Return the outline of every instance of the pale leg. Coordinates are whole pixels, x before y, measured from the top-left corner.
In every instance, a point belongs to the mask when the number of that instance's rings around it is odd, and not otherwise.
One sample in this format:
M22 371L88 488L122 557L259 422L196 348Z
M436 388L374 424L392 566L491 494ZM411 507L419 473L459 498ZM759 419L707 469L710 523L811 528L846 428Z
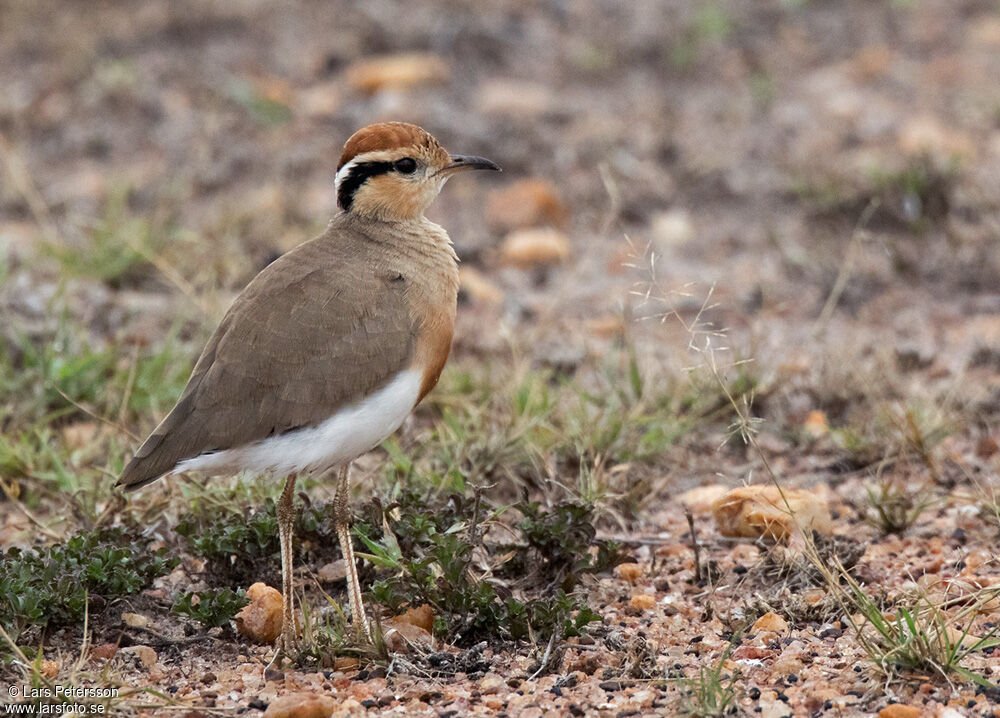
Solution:
M334 520L346 566L348 591L353 623L358 636L364 640L371 641L369 626L362 601L362 595L350 532L349 489L349 473L350 463L341 469L334 501Z
M296 475L290 475L286 480L284 488L276 506L276 516L278 524L282 571L283 616L282 632L278 639L276 654L265 671L265 678L271 670L279 670L284 657L293 658L297 651L297 643L294 617L293 550L294 517L293 504Z

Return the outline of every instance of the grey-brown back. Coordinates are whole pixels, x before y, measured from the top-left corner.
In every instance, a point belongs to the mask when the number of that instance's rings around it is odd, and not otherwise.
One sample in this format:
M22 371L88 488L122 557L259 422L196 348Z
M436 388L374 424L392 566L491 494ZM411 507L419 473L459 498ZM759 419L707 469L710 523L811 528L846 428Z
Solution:
M118 485L136 489L172 470L179 462L205 453L239 447L298 428L318 425L342 407L357 401L389 382L400 371L408 367L414 354L419 323L408 306L405 283L385 247L373 242L349 222L335 220L325 234L294 249L265 268L240 294L207 344L177 405L140 447L121 475Z

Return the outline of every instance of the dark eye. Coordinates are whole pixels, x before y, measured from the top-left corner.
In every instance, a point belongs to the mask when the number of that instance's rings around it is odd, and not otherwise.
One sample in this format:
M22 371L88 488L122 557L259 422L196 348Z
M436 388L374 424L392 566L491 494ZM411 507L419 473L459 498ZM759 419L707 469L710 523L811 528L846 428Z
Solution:
M408 158L403 158L395 162L394 167L396 171L405 174L410 174L417 170L417 164L415 159L406 157Z

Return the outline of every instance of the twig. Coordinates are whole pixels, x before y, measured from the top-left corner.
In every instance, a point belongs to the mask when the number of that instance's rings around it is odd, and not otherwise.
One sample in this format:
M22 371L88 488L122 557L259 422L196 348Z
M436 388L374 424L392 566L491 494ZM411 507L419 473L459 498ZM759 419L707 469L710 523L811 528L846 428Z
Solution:
M833 287L814 325L813 334L816 335L825 330L852 274L855 256L858 247L865 234L864 229L874 213L881 204L880 200L876 197L869 202L855 226L841 266Z
M55 532L43 524L19 499L15 494L12 488L8 486L6 482L0 479L0 487L7 499L13 503L33 525L34 525L44 534L48 537L57 541L61 541L65 540L65 536Z
M529 682L536 678L546 669L551 658L552 651L558 635L560 631L554 631L551 636L544 654L540 663L539 667L528 679Z
M601 226L600 235L605 235L619 215L621 206L621 193L610 172L607 163L601 163L598 167L599 174L603 185L608 195L610 202L607 212Z
M68 402L76 408L99 422L104 423L114 428L118 431L126 435L133 440L138 442L141 438L130 431L123 425L114 421L101 416L81 403L75 400L65 393L56 384L52 383L49 386L53 389Z
M689 508L685 508L685 515L689 526L692 548L694 553L695 569L695 578L699 583L703 580L702 564L700 558L700 546L697 539L693 515Z
M142 626L128 626L128 628L140 631L152 636L158 640L150 645L157 646L185 645L210 638L215 638L210 633L204 632L182 638L174 639L164 635L153 629Z

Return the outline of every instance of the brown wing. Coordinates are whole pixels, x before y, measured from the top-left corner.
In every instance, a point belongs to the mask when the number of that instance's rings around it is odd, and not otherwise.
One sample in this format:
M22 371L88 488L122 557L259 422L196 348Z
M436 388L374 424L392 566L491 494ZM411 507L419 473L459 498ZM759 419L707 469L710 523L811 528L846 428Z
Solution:
M300 427L315 425L330 417L338 408L358 400L387 383L410 363L416 340L416 326L408 310L401 283L376 270L369 259L365 240L347 231L346 236L324 235L289 252L264 269L241 293L206 346L177 405L145 441L124 470L117 484L134 490L171 470L178 462L211 451L233 448Z

